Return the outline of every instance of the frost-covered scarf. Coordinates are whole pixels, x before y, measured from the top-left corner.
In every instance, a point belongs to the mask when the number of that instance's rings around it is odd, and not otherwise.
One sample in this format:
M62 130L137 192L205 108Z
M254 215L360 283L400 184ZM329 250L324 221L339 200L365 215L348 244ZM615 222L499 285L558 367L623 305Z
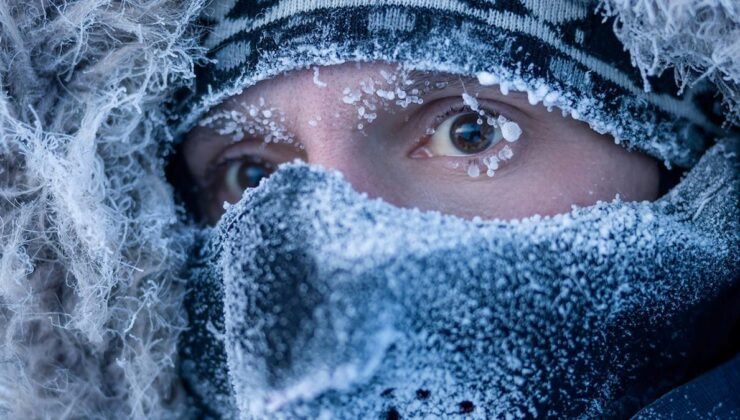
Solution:
M448 215L398 208L355 192L339 175L299 163L285 165L228 211L211 236L193 272L193 289L189 304L192 329L186 336L183 369L187 382L205 412L241 418L445 418L467 413L473 418L611 416L625 417L707 367L729 341L730 330L740 317L740 276L737 142L723 142L714 147L675 189L655 203L601 203L553 217L533 217L511 222L467 220Z

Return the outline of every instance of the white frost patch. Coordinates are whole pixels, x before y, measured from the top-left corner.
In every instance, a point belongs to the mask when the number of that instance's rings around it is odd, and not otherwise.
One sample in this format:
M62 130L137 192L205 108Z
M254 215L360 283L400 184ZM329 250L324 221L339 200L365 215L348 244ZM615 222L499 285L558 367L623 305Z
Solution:
M218 134L224 136L230 136L232 141L237 142L243 140L246 135L259 138L266 142L294 143L295 136L283 125L285 117L278 109L267 107L264 98L260 97L257 104L239 103L237 109L219 111L202 119L197 125L212 129Z
M476 161L472 161L468 163L467 172L468 176L472 177L473 178L477 178L480 174L480 169Z
M324 82L319 79L320 74L319 71L319 67L314 67L313 70L313 83L317 86L321 88L326 88L328 84Z
M383 70L379 70L380 78L369 76L359 82L358 86L352 87L345 87L343 91L342 102L356 107L357 115L362 122L357 125L358 129L362 130L368 123L372 123L377 117L377 110L391 111L394 106L405 108L412 104L422 104L424 100L420 97L423 93L416 87L410 88L415 82L409 78L409 70L400 64L394 73Z
M502 135L504 139L508 142L513 142L517 141L520 137L522 133L520 126L516 122L510 121L506 121L501 127Z
M360 91L355 91L349 88L345 88L343 92L343 96L342 101L346 104L354 104L360 99L361 95Z
M388 90L379 89L376 91L376 95L382 98L389 100L394 100L396 95L395 95L394 91Z
M480 85L485 86L489 86L497 84L499 82L499 78L495 75L491 73L487 72L480 72L476 75Z
M347 391L352 387L367 381L371 377L382 361L388 347L403 335L398 332L389 328L380 331L375 334L373 342L375 350L367 360L358 360L341 364L331 369L319 371L302 378L295 384L286 388L267 393L262 401L255 399L249 401L249 411L258 418L266 413L274 412L289 403L299 400L311 400L329 390Z
M547 107L551 107L556 104L558 99L561 95L557 92L553 91L548 93L544 96L543 100L543 104Z
M498 154L498 159L504 161L508 160L512 158L514 154L512 149L508 146L505 146Z
M532 106L537 105L541 101L545 99L549 93L549 89L546 84L541 84L534 90L527 90L528 101Z
M463 102L472 110L477 112L478 110L479 112L479 104L476 98L470 95L466 92L462 94L462 96Z
M497 157L495 156L488 156L482 160L484 165L488 168L487 169L486 173L488 177L492 177L495 175L495 171L499 168L499 161Z

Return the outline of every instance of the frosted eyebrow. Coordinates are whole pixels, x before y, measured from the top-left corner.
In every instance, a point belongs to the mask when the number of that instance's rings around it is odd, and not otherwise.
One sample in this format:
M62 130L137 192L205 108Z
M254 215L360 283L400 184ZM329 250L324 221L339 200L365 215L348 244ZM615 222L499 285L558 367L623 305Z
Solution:
M507 97L527 97L525 92L512 90L506 94L497 95L500 92L498 84L490 85L481 85L477 77L473 76L464 76L447 73L440 73L417 70L411 70L406 73L404 77L408 80L412 82L404 88L408 91L418 89L418 96L423 98L433 93L443 89L433 89L436 84L446 84L445 89L455 90L459 92L472 91L492 91L496 93L499 100L505 101Z
M198 126L210 129L220 136L229 136L232 142L238 142L256 137L261 138L264 143L294 143L295 135L285 125L286 117L280 109L267 104L263 97L259 97L257 103L241 101L231 108L215 112L200 120Z
M465 86L479 85L477 79L473 77L463 76L445 73L440 73L417 70L411 70L405 75L405 79L412 82L404 87L407 91L411 91L416 88L419 92L419 96L425 96L435 91L447 88L456 88L462 91Z

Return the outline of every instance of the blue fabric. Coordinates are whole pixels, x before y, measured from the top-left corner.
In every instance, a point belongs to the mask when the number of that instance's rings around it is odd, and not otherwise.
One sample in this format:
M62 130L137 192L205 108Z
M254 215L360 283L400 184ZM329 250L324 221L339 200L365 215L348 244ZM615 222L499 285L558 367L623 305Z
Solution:
M737 195L736 147L722 143L711 150L677 187L657 202L599 204L550 218L534 217L516 221L472 221L435 213L395 207L356 192L338 173L297 162L284 165L226 211L208 241L192 274L191 326L182 353L183 376L191 391L209 409L244 418L312 419L330 415L336 419L381 418L628 418L660 396L691 379L728 348L740 316L740 269Z
M650 405L639 412L633 419L678 418L699 418L740 419L740 353L728 362L693 380L688 383L669 392Z

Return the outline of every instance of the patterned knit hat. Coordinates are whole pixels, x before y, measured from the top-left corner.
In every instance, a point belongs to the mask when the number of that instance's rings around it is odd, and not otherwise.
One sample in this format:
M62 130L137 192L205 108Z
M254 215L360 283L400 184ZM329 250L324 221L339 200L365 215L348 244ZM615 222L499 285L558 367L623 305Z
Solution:
M641 150L670 164L690 167L705 148L707 140L720 133L713 91L705 85L680 94L672 77L646 79L632 66L629 55L613 33L612 22L597 14L595 2L584 0L214 0L204 15L211 28L204 40L211 62L198 69L195 89L179 101L179 133L184 133L211 107L257 83L285 72L317 65L330 65L353 61L376 61L397 62L418 70L441 71L468 76L484 74L507 90L527 91L531 103L558 107L576 119L586 121L596 132L609 134L628 148Z

